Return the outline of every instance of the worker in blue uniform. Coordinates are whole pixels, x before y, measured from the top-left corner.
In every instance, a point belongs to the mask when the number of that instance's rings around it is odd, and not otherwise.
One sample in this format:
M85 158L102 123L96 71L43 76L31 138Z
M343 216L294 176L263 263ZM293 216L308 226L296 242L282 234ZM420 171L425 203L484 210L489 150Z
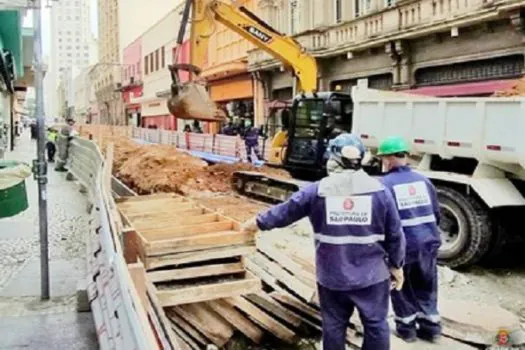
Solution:
M437 253L441 243L438 225L439 221L439 208L435 188L428 178L410 169L408 163L409 147L405 140L400 137L393 136L386 139L379 146L378 155L382 158L383 170L387 173L382 179L383 184L391 190L398 208L406 240L406 258L404 268L405 283L401 291L392 291L392 303L395 314L396 328L396 334L407 342L414 342L418 337L430 341L436 341L440 337L441 327L437 304L438 277L437 272Z
M243 231L253 233L287 226L308 215L313 227L316 253L316 270L323 327L323 350L344 350L347 329L354 307L358 309L364 328L363 350L388 350L390 346L390 334L387 318L391 286L400 290L403 283L402 266L404 262L405 242L400 220L392 195L378 180L371 177L362 170L361 163L365 149L358 136L350 134L342 134L331 142L329 176L308 186L292 195L289 200L273 207L243 225Z

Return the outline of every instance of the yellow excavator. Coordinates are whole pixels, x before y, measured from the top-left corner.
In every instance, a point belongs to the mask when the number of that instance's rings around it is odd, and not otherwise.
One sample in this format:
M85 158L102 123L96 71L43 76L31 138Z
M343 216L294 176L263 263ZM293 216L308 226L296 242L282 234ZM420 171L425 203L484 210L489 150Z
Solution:
M317 92L317 61L295 40L278 32L243 6L234 5L218 0L186 0L177 41L179 48L183 42L187 25L191 23L190 46L190 64L174 64L169 66L172 78L171 97L168 102L168 110L178 118L218 122L225 120L225 115L215 106L207 92L205 82L199 79L199 74L206 59L208 42L219 22L280 61L284 67L293 71L295 78L294 88L298 93L293 101L287 130L277 133L272 140L270 155L271 163L278 163L282 158L282 165L293 177L308 180L316 179L325 175L326 151L329 140L342 132L351 130L352 110L352 102L349 94L337 92ZM297 181L288 181L271 177L255 172L236 172L233 177L234 187L239 193L272 202L282 201L302 185ZM183 83L178 79L180 70L189 71L192 77L191 81Z

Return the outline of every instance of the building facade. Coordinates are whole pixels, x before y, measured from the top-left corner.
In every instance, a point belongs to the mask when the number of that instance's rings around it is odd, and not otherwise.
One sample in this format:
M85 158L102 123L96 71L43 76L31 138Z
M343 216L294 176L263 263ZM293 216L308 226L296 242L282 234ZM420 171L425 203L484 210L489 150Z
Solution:
M89 76L95 85L95 91L101 123L116 125L125 125L127 122L124 116L122 99L117 84L121 82L121 49L119 43L120 38L119 15L119 0L98 0L98 49L99 61L90 69Z
M49 69L45 77L45 99L48 105L45 110L55 117L59 116L60 106L56 98L56 93L63 71L74 67L81 69L89 66L92 61L96 58L96 52L93 52L92 43L94 39L90 29L91 20L90 5L89 1L71 0L54 1L50 13L51 21L50 44L53 49L50 53Z
M95 97L93 84L90 80L89 75L89 71L91 68L91 66L80 71L76 76L73 81L74 94L74 98L73 102L75 119L79 121L86 122L90 123L92 121L91 110L92 103L96 102L95 101Z
M252 50L254 46L237 34L221 24L216 23L216 29L209 39L208 50L207 64L204 68L201 76L207 79L211 98L218 105L227 111L230 118L236 117L254 120L257 125L262 124L262 118L256 118L262 113L258 113L258 106L254 104L254 98L257 94L259 85L248 70L248 51ZM243 6L254 13L258 12L255 0L243 0L236 3Z
M140 37L124 48L123 55L122 80L120 89L122 94L122 98L124 103L124 111L129 125L137 126L141 126L141 107L140 103L132 103L131 98L138 98L142 97L143 90L142 75L142 38Z
M142 96L138 97L134 96L129 96L129 103L136 106L140 105L141 118L140 125L144 127L150 127L174 130L179 129L185 122L177 122L176 118L170 114L167 108L167 100L170 95L171 75L168 69L168 65L175 61L174 53L177 46L176 41L181 19L182 2L176 8L171 11L141 35L140 40L141 44L142 78L143 87ZM181 48L180 59L189 58L189 46L186 42Z
M335 0L328 6L329 1L311 0L298 1L290 0L276 1L264 0L259 2L259 12L268 23L280 31L291 35L316 57L318 64L319 90L333 89L338 85L348 92L358 79L367 78L370 87L381 89L413 89L415 93L439 96L480 96L489 95L503 86L508 86L508 80L521 77L524 73L523 28L523 1L507 1L495 2L488 0L444 1L440 0L364 1L359 0L347 2ZM280 63L261 50L253 50L249 55L249 71L258 73L264 83L265 98L269 100L288 99L293 97L293 78L290 72L283 72Z

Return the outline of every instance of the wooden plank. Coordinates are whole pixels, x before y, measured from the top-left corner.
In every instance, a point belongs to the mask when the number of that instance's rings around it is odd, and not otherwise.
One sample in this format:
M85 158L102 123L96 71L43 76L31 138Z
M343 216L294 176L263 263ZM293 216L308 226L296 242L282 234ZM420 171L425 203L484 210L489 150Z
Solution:
M296 334L281 323L270 316L256 306L251 303L245 299L241 297L231 297L224 300L233 306L238 308L245 313L251 318L260 326L266 329L279 338L290 344L294 343L297 339Z
M181 198L171 198L167 199L155 200L136 202L126 203L122 203L118 205L119 210L123 211L130 214L135 213L139 213L146 210L150 211L154 210L162 212L162 211L166 212L168 208L175 208L179 205L186 204L190 203L190 202Z
M194 304L182 305L173 308L173 311L197 328L207 338L219 347L223 347L232 337L234 331L230 324L205 304L201 303L196 303Z
M146 204L152 205L156 205L164 203L169 203L174 201L177 202L189 202L189 200L183 197L171 195L166 196L150 196L152 197L144 196L136 196L131 198L134 200L119 201L118 204L119 208L130 208L142 206Z
M316 294L316 289L312 286L307 285L301 281L277 264L271 261L266 257L259 253L249 258L253 261L253 262L262 268L271 275L275 277L289 289L302 298L307 302L311 302L314 298Z
M159 212L147 213L143 215L141 214L135 214L129 217L125 215L125 214L122 210L120 215L126 216L127 220L134 223L135 222L145 220L167 220L172 219L176 216L196 216L204 214L210 212L204 208L192 207L192 208L174 211L172 212Z
M164 212L161 212L153 210L144 210L140 212L132 213L126 213L125 209L121 211L128 217L128 218L132 220L144 217L152 216L165 215L167 216L172 215L182 215L186 211L190 209L199 209L203 210L202 208L198 208L195 204L191 203L180 203L175 207L168 210Z
M315 289L317 284L316 279L315 273L313 274L310 272L303 269L302 266L289 257L285 252L281 251L274 246L268 242L262 241L256 246L262 253L276 262L282 267L293 275L306 285L311 287Z
M238 231L229 231L225 232L217 232L193 236L176 238L167 240L151 241L149 243L145 248L147 255L160 255L181 252L185 252L207 248L254 243L254 236L251 234L245 233Z
M200 344L204 346L208 343L207 339L196 329L189 323L183 318L176 314L172 308L166 308L165 311L166 315L171 322L176 325L182 330L189 335L196 341Z
M258 344L260 343L263 336L263 331L229 304L223 300L216 300L214 301L207 302L208 306L225 319L255 343Z
M264 292L250 294L243 296L248 300L254 304L277 317L288 324L293 326L297 328L301 326L302 320L294 314L285 308L274 299Z
M150 305L157 313L159 317L159 320L162 324L166 330L166 335L173 346L177 347L177 345L181 343L181 339L175 335L170 325L170 323L166 316L164 311L156 294L157 293L156 289L153 284L146 280L146 287L148 296L151 301Z
M209 223L190 225L185 225L173 227L166 227L158 229L152 229L140 230L141 234L148 240L158 240L171 238L184 237L194 235L217 232L229 231L233 230L233 223L230 221L219 221L215 222Z
M285 292L285 290L279 285L279 281L273 276L268 273L262 268L252 261L250 255L245 261L245 266L247 270L251 272L258 277L265 283L276 291Z
M196 343L192 338L179 327L176 324L172 323L171 326L172 331L182 340L179 343L179 345L182 345L180 350L184 349L185 350L198 350L203 349L201 345Z
M261 291L262 287L260 280L247 272L245 278L234 281L227 281L177 289L165 290L161 290L157 291L157 295L162 306L165 307L213 300L246 294L255 293Z
M129 264L136 263L138 259L143 260L145 259L142 240L139 234L132 228L122 231L123 239L123 252L126 263Z
M197 206L193 203L189 202L183 202L171 200L169 202L159 206L150 206L147 202L139 207L121 208L120 210L125 213L129 216L138 215L145 213L173 212L174 211L188 209Z
M147 312L147 306L149 302L147 297L146 282L146 272L143 264L139 261L132 264L127 265L130 275L140 300L141 305L145 312Z
M170 198L177 197L179 196L173 193L153 193L155 194L136 196L132 196L120 197L117 201L118 204L123 203L142 201L147 200L153 199Z
M301 313L302 313L321 323L321 316L319 311L312 307L302 302L288 293L276 292L271 292L270 296L281 303L289 306Z
M237 246L230 246L200 250L189 252L156 256L148 256L145 265L147 269L153 269L166 266L184 264L219 259L243 255L253 254L256 250L255 246L251 245L239 245Z
M169 228L191 225L203 224L207 224L211 223L218 222L218 214L206 214L195 216L187 216L175 218L160 220L153 220L147 221L135 220L133 226L137 229L143 231L148 231L158 229L162 227L171 227Z
M193 279L208 276L215 276L239 273L244 272L244 265L240 262L235 263L231 263L207 265L203 266L159 271L148 272L147 277L151 282L155 283L167 281L171 281Z

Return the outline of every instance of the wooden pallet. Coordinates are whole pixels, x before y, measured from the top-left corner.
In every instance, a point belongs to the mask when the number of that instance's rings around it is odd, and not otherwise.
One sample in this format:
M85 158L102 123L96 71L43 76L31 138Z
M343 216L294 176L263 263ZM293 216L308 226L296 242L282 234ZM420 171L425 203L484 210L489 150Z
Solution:
M204 208L181 196L170 194L162 194L121 199L117 205L125 222L131 227L125 232L124 243L127 263L133 263L138 259L142 261L147 271L147 278L156 287L156 295L162 307L175 306L238 296L260 291L262 287L260 280L245 269L244 256L256 250L253 235L242 233L238 223L213 211Z

